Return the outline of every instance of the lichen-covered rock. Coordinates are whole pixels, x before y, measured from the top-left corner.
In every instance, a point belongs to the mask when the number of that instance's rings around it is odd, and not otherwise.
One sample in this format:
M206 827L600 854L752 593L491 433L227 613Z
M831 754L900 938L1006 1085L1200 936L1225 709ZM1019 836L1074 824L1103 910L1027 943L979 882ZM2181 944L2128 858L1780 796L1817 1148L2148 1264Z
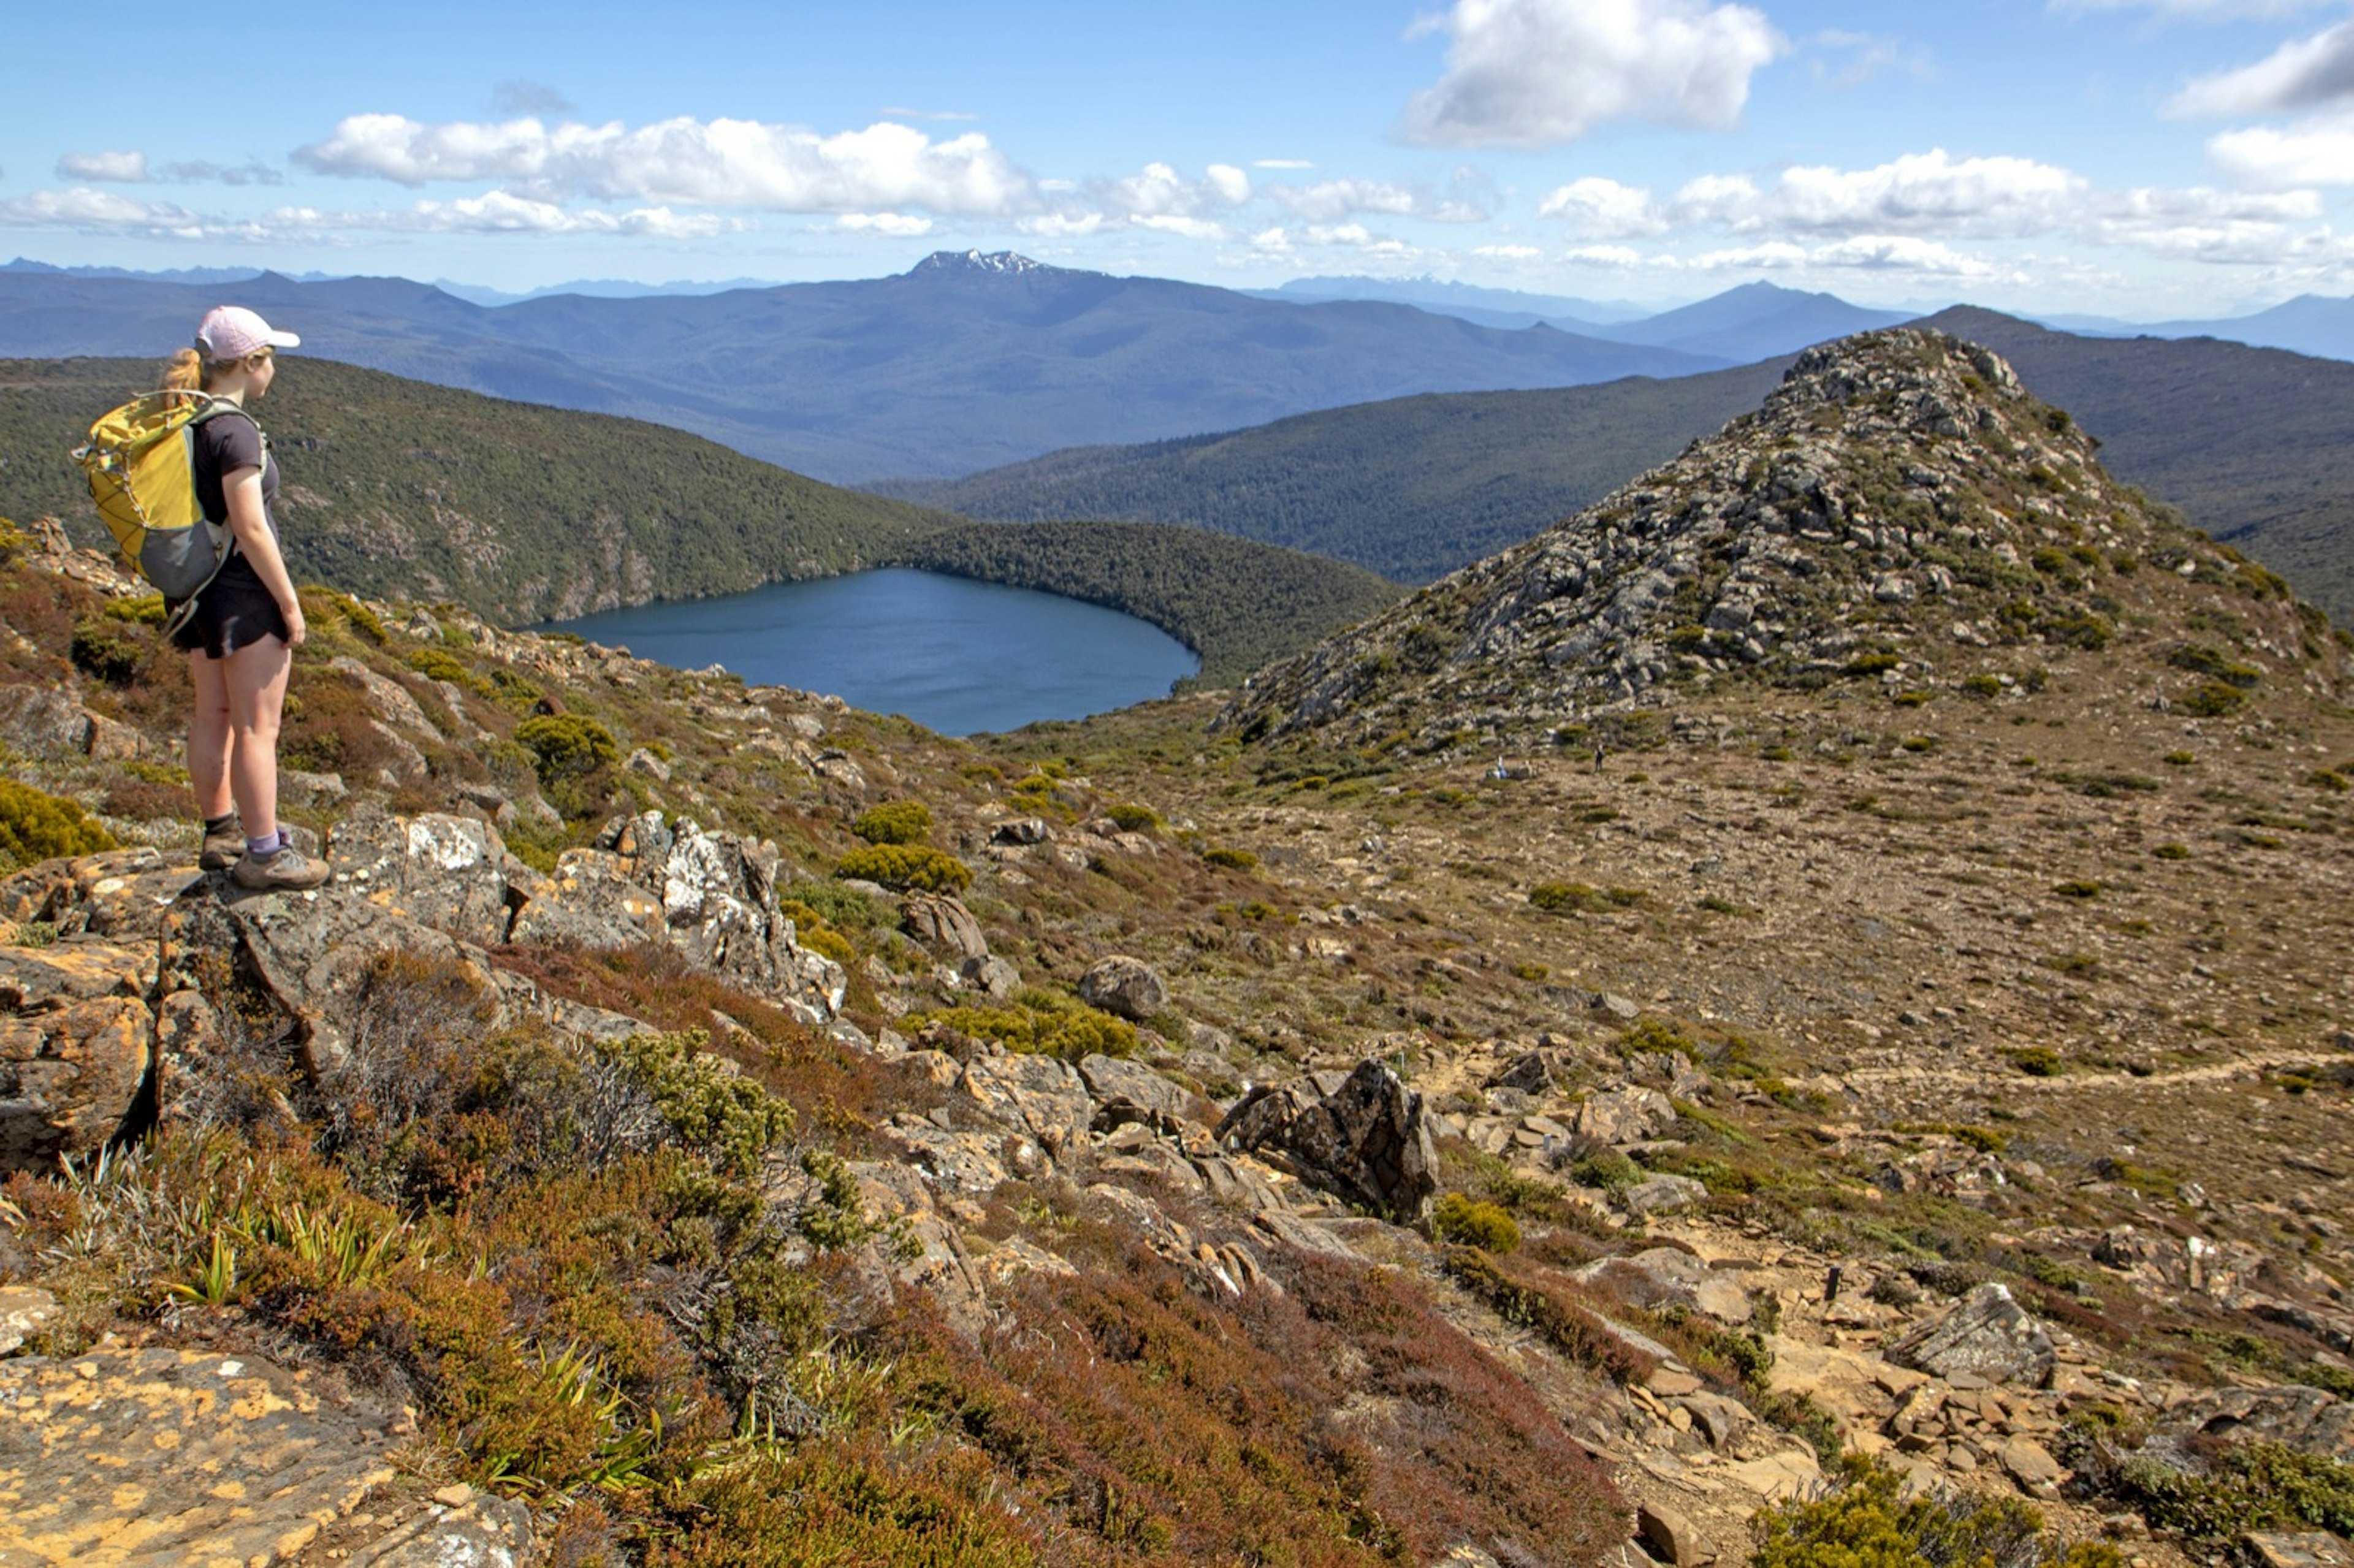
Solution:
M2015 1299L2007 1287L1997 1282L1978 1286L1948 1313L1914 1329L1886 1349L1888 1361L1948 1380L1958 1374L1974 1375L1990 1382L2038 1385L2049 1378L2056 1361L2056 1350L2047 1332Z
M336 827L328 842L341 887L364 894L389 911L483 946L507 941L515 911L525 899L513 885L510 873L529 871L509 854L494 829L479 819L435 813L395 818L370 802L359 805Z
M152 940L158 934L165 909L201 881L191 856L178 860L153 847L136 846L77 857L46 860L0 879L0 922L38 921L49 925L59 937L90 934L120 941Z
M2354 1403L2317 1389L2296 1384L2263 1388L2221 1390L2201 1393L2168 1411L2163 1427L2239 1440L2267 1440L2339 1463L2354 1463Z
M396 1475L386 1458L391 1446L379 1421L322 1395L304 1378L249 1356L148 1348L95 1351L69 1361L30 1357L0 1362L0 1563L182 1565L196 1568L288 1562Z
M131 947L91 939L73 939L38 949L0 947L0 1171L50 1170L60 1154L79 1156L94 1152L124 1128L154 1062L154 1019L144 999L154 985L155 956L152 946Z
M1087 969L1078 982L1077 992L1081 1000L1097 1008L1136 1022L1148 1022L1168 1005L1168 989L1165 981L1154 968L1133 957L1115 955L1101 959Z

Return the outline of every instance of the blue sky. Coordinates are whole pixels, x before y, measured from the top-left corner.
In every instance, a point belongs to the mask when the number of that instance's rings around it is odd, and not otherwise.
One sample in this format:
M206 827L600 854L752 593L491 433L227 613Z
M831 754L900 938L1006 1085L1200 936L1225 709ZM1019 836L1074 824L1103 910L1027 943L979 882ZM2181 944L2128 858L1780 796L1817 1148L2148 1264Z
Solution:
M2346 0L1970 0L1903 7L1808 0L1205 1L1152 8L1073 3L634 5L260 4L161 9L104 39L61 6L19 5L0 21L0 254L143 268L240 265L448 279L518 290L574 278L797 280L885 274L938 249L1013 249L1060 264L1255 286L1317 273L1425 275L1547 292L1671 304L1759 278L1884 305L1971 300L2004 308L2157 317L2222 314L2306 292L2354 292L2354 7Z

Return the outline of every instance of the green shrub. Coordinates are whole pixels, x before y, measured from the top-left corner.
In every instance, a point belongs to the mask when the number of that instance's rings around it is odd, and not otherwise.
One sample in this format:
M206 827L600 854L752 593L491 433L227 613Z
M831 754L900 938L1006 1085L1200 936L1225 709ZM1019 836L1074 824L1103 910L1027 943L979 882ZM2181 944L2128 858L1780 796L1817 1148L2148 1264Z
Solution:
M2060 1076L2062 1071L2062 1064L2057 1053L2049 1047L2027 1047L2010 1052L2010 1060L2017 1069L2027 1075L2045 1078Z
M1550 883L1535 885L1529 894L1530 904L1549 913L1597 912L1612 908L1628 908L1642 902L1647 895L1639 889L1618 887L1604 889L1575 883Z
M709 1039L701 1029L640 1036L599 1046L599 1054L614 1065L649 1095L682 1145L705 1154L724 1171L742 1179L756 1171L769 1149L793 1130L796 1119L792 1107L722 1059L704 1052Z
M932 827L933 818L928 807L917 801L899 800L878 804L860 815L852 825L853 833L873 845L912 845L923 842Z
M113 839L78 802L50 795L13 779L0 779L0 869L9 869L55 857L88 854L117 847Z
M514 731L514 740L532 754L535 769L544 783L585 775L619 758L618 746L611 733L596 720L577 715L542 715L525 720Z
M1129 803L1119 803L1108 808L1106 814L1125 832L1149 832L1161 828L1162 820L1158 812L1149 807Z
M2265 1440L2235 1444L2210 1456L2196 1473L2136 1451L2087 1413L2073 1418L2059 1445L2059 1455L2093 1495L2141 1511L2152 1526L2179 1533L2195 1544L2224 1547L2244 1531L2315 1528L2354 1536L2354 1467Z
M107 618L131 623L160 628L169 619L164 599L159 593L139 597L109 599L102 612Z
M954 856L927 845L874 844L847 853L836 866L836 877L874 882L897 891L955 894L969 886L973 876L970 869Z
M914 1032L934 1022L972 1038L989 1040L1020 1054L1054 1055L1074 1063L1091 1054L1127 1058L1137 1049L1137 1033L1134 1025L1061 994L1031 988L1021 992L1010 1005L958 1007L907 1015L898 1027Z
M1442 1242L1472 1245L1492 1255L1506 1255L1517 1249L1522 1238L1517 1223L1506 1210L1495 1203L1475 1200L1457 1192L1440 1196L1431 1213L1432 1235Z
M2102 885L2096 881L2074 879L2054 885L2052 891L2060 896L2079 899L2092 899L2099 896L2103 890Z
M2200 717L2215 717L2231 714L2243 706L2247 701L2246 693L2235 685L2218 680L2204 680L2180 699L2179 705L2182 711Z
M1844 1481L1826 1495L1771 1504L1754 1518L1754 1568L2121 1568L2118 1550L2104 1543L2066 1541L2047 1531L2041 1514L2020 1499L1952 1491L1903 1498L1899 1472L1875 1461L1852 1462Z
M1219 846L1204 851L1202 859L1211 864L1246 872L1255 870L1258 863L1258 857L1251 852L1237 848Z
M2156 846L2152 852L2156 858L2168 861L2179 861L2190 859L2191 852L2188 846L2179 842L2167 842Z
M160 644L153 633L139 624L102 614L76 623L71 638L69 654L74 665L96 679L111 685L126 685L139 676Z

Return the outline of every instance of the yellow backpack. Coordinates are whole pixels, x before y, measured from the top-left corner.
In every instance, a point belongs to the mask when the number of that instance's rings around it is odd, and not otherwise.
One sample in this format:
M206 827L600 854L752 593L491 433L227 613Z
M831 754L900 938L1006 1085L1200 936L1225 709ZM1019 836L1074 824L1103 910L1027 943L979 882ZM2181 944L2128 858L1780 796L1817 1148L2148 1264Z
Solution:
M171 626L175 630L227 560L234 542L228 527L205 519L196 492L196 430L212 418L231 413L250 418L239 404L195 390L148 393L104 415L90 427L87 442L70 454L83 469L94 502L128 564L168 599L184 601Z

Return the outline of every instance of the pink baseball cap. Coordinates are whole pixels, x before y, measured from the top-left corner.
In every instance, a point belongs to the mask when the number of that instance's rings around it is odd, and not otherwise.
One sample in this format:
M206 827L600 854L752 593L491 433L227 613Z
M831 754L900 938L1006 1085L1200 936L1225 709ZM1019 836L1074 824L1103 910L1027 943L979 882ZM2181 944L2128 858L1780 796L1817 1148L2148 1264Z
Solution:
M222 304L207 313L196 333L195 345L210 359L224 361L243 359L265 348L299 348L301 338L292 333L274 331L261 316L249 308Z

